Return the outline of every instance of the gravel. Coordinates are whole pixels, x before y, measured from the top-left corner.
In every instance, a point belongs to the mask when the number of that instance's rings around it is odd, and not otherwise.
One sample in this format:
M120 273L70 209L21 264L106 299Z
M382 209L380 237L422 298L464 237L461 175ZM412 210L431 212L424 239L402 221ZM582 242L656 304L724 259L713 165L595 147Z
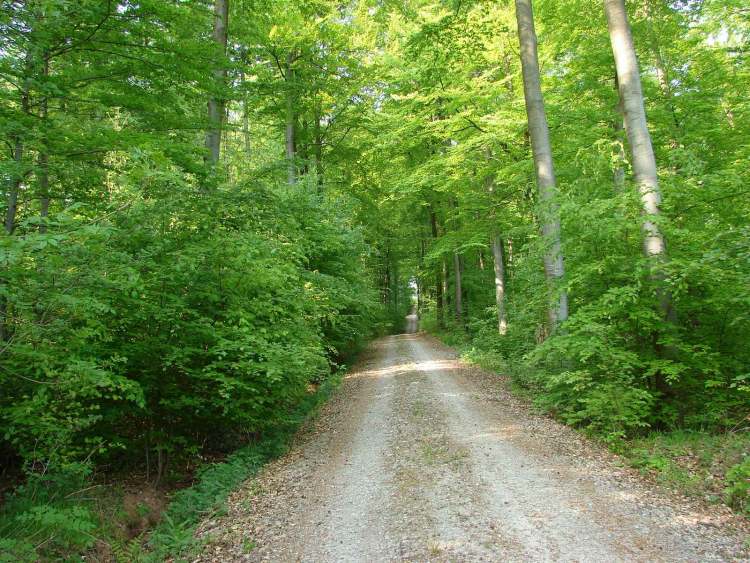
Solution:
M505 378L459 362L451 350L421 333L383 338L372 344L316 421L299 434L289 454L270 464L231 497L226 515L204 521L197 534L207 543L199 561L750 561L745 541L749 531L748 522L725 507L705 505L651 485L605 449L555 421L535 413L528 404L510 394Z

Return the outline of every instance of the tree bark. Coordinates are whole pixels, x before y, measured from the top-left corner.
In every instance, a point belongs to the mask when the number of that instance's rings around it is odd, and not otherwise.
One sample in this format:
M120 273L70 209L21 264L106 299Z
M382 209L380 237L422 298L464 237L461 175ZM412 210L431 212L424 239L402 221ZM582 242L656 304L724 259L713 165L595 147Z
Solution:
M492 240L492 250L494 261L495 284L496 294L496 302L498 321L498 331L501 336L507 334L507 321L505 309L505 273L504 256L502 239L497 233Z
M219 162L221 141L221 134L225 111L225 100L211 95L208 102L208 117L209 127L206 133L205 145L208 150L207 163L213 167ZM212 38L220 47L222 54L226 54L229 7L229 0L215 0L214 9L214 24ZM222 64L219 68L215 69L213 73L216 88L223 88L225 84L227 73Z
M244 146L244 151L246 156L249 156L251 152L251 140L249 124L249 117L247 96L246 93L243 97L242 105L243 111L243 122L242 127ZM245 81L245 75L243 71L240 71L240 81L243 85Z
M541 89L536 36L534 25L531 0L515 0L525 101L540 203L540 215L542 232L547 248L544 258L545 272L555 298L551 298L548 312L551 331L568 317L568 303L566 291L559 287L559 283L564 274L563 256L561 251L559 210L556 201L557 191L548 126Z
M501 235L495 231L491 238L491 246L494 262L495 286L495 294L498 319L498 331L501 336L507 334L507 321L505 309L505 270L503 244ZM492 175L488 175L485 179L485 188L491 195L494 191L494 180ZM492 158L492 151L488 148L485 153L488 161ZM495 219L493 211L492 218Z
M638 185L645 217L642 226L644 234L644 253L650 257L662 257L665 253L665 245L663 237L653 219L660 214L661 191L659 187L656 163L650 135L647 125L640 76L633 40L625 8L624 0L604 0L605 11L607 18L611 43L616 65L620 95L624 105L625 126L632 157L632 163L635 179Z
M47 229L46 220L48 216L50 200L49 191L49 162L47 129L48 107L48 100L46 95L40 100L40 115L43 132L43 139L38 158L38 164L39 170L38 174L40 207L40 216L39 233L46 233ZM49 61L45 56L43 67L43 75L46 80L49 74Z
M454 301L454 310L456 323L460 326L462 325L463 315L462 290L461 261L458 252L453 252L454 274L454 288L455 292Z
M635 179L639 189L644 216L642 227L644 236L643 249L646 256L657 264L666 257L666 247L663 235L654 219L660 215L661 191L659 186L656 162L650 135L648 130L638 64L631 31L628 21L624 0L603 0L617 72L620 95L624 105L625 127L632 157L632 163ZM666 318L672 319L671 295L662 287L659 294L659 307Z
M442 268L436 268L435 275L436 287L436 314L438 327L442 329L445 325L444 320L444 305L443 301L444 289L445 269L444 262ZM433 241L436 242L438 239L437 217L435 211L430 211L430 218Z
M314 119L314 145L313 150L315 162L315 170L318 194L322 194L324 190L323 175L322 148L323 141L322 140L321 122L322 116L322 110L320 106L320 102L319 99L316 103Z
M297 174L295 158L296 158L296 116L294 104L294 89L295 75L293 65L295 57L294 52L290 51L287 56L286 67L286 80L287 84L286 103L285 145L285 151L287 163L287 180L290 185L295 184L297 179Z

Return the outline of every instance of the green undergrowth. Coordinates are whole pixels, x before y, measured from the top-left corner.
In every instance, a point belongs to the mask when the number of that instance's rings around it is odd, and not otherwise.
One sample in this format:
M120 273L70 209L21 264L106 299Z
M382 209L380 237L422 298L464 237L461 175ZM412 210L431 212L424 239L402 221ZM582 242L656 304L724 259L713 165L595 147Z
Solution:
M169 495L165 507L158 507L141 493L141 501L133 503L133 511L122 507L127 496L120 487L90 486L89 476L84 470L71 482L73 471L67 472L68 480L64 483L29 483L19 488L3 507L0 517L0 561L77 561L82 559L95 561L140 562L172 560L185 561L202 545L195 537L196 526L206 517L222 515L227 497L247 479L259 471L268 461L281 455L287 450L291 439L303 424L312 418L340 384L344 371L343 367L305 396L298 406L261 439L234 452L220 462L208 463L195 473L192 485ZM137 525L141 530L133 537L126 532ZM81 546L88 546L82 553Z
M750 432L745 431L714 434L697 431L676 430L671 432L656 432L618 444L618 450L630 465L655 478L658 482L688 495L700 497L712 503L723 502L746 516L750 515Z
M225 461L207 467L200 475L196 485L175 494L162 520L151 535L148 544L149 549L148 560L160 561L169 556L179 558L184 557L200 546L194 535L197 524L209 515L219 515L225 508L225 502L229 494L270 460L282 455L287 449L291 439L298 429L317 412L341 383L343 370L323 382L316 392L309 394L292 414L270 435L260 442L238 450Z
M646 432L633 436L614 436L598 433L592 428L581 429L588 436L607 445L610 449L621 456L627 463L658 483L688 496L700 498L711 503L724 503L738 513L750 518L750 427L739 425L734 428L713 432L697 429L676 429ZM445 344L457 349L462 359L486 370L506 375L512 391L538 408L543 402L538 400L538 390L527 384L532 378L529 373L530 367L522 362L510 362L496 351L483 349L464 332L449 329L437 330L428 323L426 329ZM546 409L549 414L555 415L554 410Z

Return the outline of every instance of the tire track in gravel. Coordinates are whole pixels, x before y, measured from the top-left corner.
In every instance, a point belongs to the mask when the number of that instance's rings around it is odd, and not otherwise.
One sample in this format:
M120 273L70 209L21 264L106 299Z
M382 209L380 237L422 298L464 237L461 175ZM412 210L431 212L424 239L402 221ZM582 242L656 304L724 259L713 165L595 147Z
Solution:
M383 338L373 344L310 429L300 435L289 454L271 464L230 498L228 514L204 522L198 536L209 541L198 561L722 561L749 560L742 543L747 522L719 507L705 507L653 489L632 471L619 467L615 456L553 420L532 413L527 404L511 395L502 378L459 362L452 351L426 335L412 334Z

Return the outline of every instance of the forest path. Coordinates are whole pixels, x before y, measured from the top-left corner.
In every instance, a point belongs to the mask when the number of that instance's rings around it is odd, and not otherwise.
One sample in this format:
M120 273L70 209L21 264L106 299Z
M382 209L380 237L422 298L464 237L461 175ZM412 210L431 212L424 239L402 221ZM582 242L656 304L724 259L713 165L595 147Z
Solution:
M706 508L655 490L605 450L550 419L533 413L529 406L509 393L505 379L459 362L452 351L423 333L386 337L373 343L312 427L300 434L289 454L272 463L231 497L227 515L204 522L198 534L208 542L198 561L700 561L745 560L749 555L742 549L744 521L720 507Z

